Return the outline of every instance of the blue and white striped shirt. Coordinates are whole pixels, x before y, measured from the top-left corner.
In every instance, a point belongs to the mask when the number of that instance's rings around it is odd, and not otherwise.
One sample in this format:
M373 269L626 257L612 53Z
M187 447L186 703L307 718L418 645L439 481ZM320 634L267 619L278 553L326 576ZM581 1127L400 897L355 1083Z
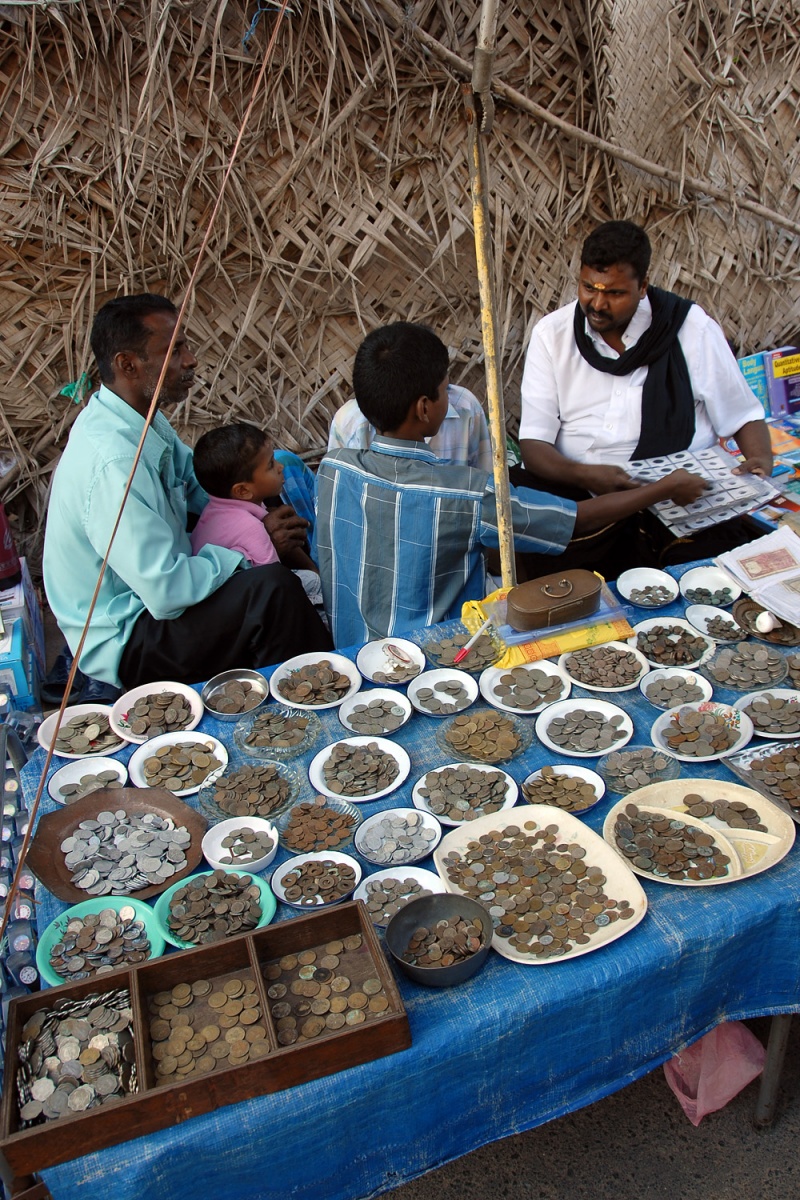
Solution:
M336 646L347 646L460 616L462 603L485 596L485 566L481 546L498 547L496 503L492 477L484 470L441 462L424 443L376 437L367 450L336 450L323 459L317 475L317 508L314 556L319 565L325 603ZM572 501L523 488L511 489L511 515L517 549L559 555L571 538L577 507Z

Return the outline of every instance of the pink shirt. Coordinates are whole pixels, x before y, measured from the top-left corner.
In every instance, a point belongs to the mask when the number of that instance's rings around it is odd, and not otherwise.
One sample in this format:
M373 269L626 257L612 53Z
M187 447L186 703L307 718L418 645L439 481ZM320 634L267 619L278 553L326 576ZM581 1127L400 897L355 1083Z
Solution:
M264 505L231 498L221 498L211 496L191 536L192 551L196 555L204 545L210 544L241 552L253 566L265 565L280 561L277 552L262 522L267 510Z

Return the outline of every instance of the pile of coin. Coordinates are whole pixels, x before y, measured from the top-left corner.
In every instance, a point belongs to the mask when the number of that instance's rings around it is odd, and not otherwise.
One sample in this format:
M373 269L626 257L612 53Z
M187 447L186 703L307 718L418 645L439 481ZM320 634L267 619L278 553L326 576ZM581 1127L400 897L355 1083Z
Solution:
M682 703L692 703L701 702L704 697L704 691L700 685L685 678L674 676L654 680L644 685L644 694L651 703L662 709L668 709Z
M84 819L60 844L66 866L72 873L71 882L91 895L127 895L142 888L161 884L186 868L186 850L192 841L187 827L175 825L173 819L152 813L130 814L121 810L100 812L95 819Z
M452 679L437 682L431 687L421 687L417 689L415 696L416 702L419 708L432 715L441 716L451 715L467 708L472 702L466 688L457 680Z
M430 660L443 667L456 666L473 673L493 664L499 656L497 646L488 634L482 634L470 649L466 657L459 664L455 664L455 657L470 639L472 635L467 632L427 643L423 647L423 651Z
M107 973L122 966L141 963L149 957L151 948L144 924L131 905L124 905L118 911L111 908L70 918L57 941L51 947L49 961L53 970L63 978L72 982Z
M749 716L756 730L764 733L785 735L800 732L800 706L794 698L776 696L767 691L750 701L744 709L745 713Z
M166 733L186 729L193 719L192 708L186 696L180 693L165 691L140 697L123 717L128 722L132 735L146 739Z
M547 726L546 733L548 738L566 753L575 752L583 754L601 754L626 736L623 714L616 714L608 718L599 710L577 708L559 717L553 718Z
M728 877L730 859L718 846L712 834L698 829L665 812L653 812L641 810L631 802L615 821L614 834L617 847L632 866L657 878L679 881L688 880L697 881Z
M712 637L718 640L724 641L734 640L741 636L741 627L730 618L716 615L707 620L706 625L706 632Z
M693 634L681 626L667 624L655 626L645 631L637 632L637 648L649 661L661 666L686 666L697 662L709 648L711 643L699 634Z
M488 763L500 763L512 757L522 748L522 739L511 718L489 710L477 710L468 715L456 716L444 733L445 740L460 757Z
M264 1024L255 979L236 975L228 978L221 977L213 981L202 979L180 983L151 997L149 1001L151 1047L157 1084L167 1083L189 1076L240 1065L266 1057L270 1051L267 1031Z
M322 768L323 777L329 790L337 795L361 797L371 795L390 787L399 774L400 768L396 759L374 742L356 745L345 742L334 743Z
M602 645L574 651L566 660L565 667L568 673L579 683L610 689L627 687L637 682L643 671L643 665L631 651L625 651L615 647Z
M378 865L402 865L418 861L429 853L437 839L436 830L426 823L422 815L417 812L403 813L396 811L384 814L360 831L357 839L359 852L370 861Z
M355 869L349 864L330 859L321 858L304 862L285 873L280 881L284 891L286 901L292 904L304 906L313 906L334 903L342 899L354 890L357 882Z
M613 752L608 755L602 768L606 783L610 790L622 794L628 793L671 776L669 769L675 767L675 760L650 746L638 749L624 750Z
M447 821L459 823L473 820L480 816L491 814L502 808L507 798L508 780L502 771L484 771L464 765L447 767L428 772L420 784L419 793L426 803L431 812Z
M102 789L121 789L124 785L117 772L110 769L93 774L89 773L81 776L77 781L62 785L58 790L67 805L71 804L95 791Z
M273 764L265 764L261 766L244 766L220 777L214 785L213 800L220 810L230 815L241 817L250 816L269 817L277 813L289 803L292 787Z
M128 988L123 988L105 993L96 993L78 1000L59 999L51 1009L40 1009L31 1016L23 1027L17 1054L18 1062L16 1081L21 1128L44 1123L116 1101L138 1090L132 1029L132 1009Z
M730 801L725 799L707 800L696 792L684 795L683 801L689 815L702 819L714 817L726 824L733 829L750 829L767 833L767 826L763 825L757 810L741 801Z
M257 706L264 700L266 693L266 687L259 687L249 680L233 680L219 686L209 695L205 705L213 711L228 715L248 712Z
M747 769L752 773L754 780L771 796L785 803L795 813L800 812L800 743L789 743L777 750L752 757L747 764Z
M596 803L598 795L594 785L580 777L557 772L553 766L545 766L538 777L527 780L521 785L523 794L529 803L540 803L549 804L569 812L580 812Z
M299 713L292 713L270 710L256 715L244 740L247 746L259 749L270 749L285 750L299 745L306 736L310 723L309 717Z
M386 662L385 668L373 671L372 678L375 683L396 685L408 682L420 674L422 667L400 646L394 643L384 643L382 648Z
M251 875L216 870L208 876L193 878L171 895L167 923L172 934L185 943L196 945L211 943L255 928L262 915L260 892Z
M470 921L457 915L436 922L431 928L420 926L413 933L401 958L412 966L442 968L464 962L482 947L484 932L484 923L480 918Z
M379 880L367 880L366 885L366 906L373 922L384 927L393 916L412 900L433 894L428 888L424 887L414 878L385 877Z
M341 672L326 658L319 661L292 671L284 678L277 682L276 687L281 696L290 702L305 705L315 705L334 704L342 699L352 687L352 681L349 676Z
M146 785L150 787L163 787L176 794L201 786L208 776L224 765L216 756L213 743L196 740L161 746L149 757L144 760L143 769Z
M444 857L448 879L462 892L482 903L496 922L495 935L507 940L518 953L537 958L561 957L579 945L587 945L595 934L619 920L628 920L635 915L628 899L617 900L605 893L606 877L601 868L586 862L586 848L563 837L556 822L541 828L531 819L522 826L510 825L491 831L468 843L464 851L451 851Z
M664 585L647 585L641 588L632 587L629 599L633 604L643 607L658 607L670 603L674 598L674 592Z
M404 724L406 717L406 710L398 702L382 699L362 703L355 704L347 716L347 722L358 735L378 736L393 732Z
M125 744L112 730L105 712L91 712L74 717L63 723L55 740L54 753L81 756L113 752Z
M705 669L715 682L725 687L744 691L753 690L762 685L774 685L782 681L787 671L785 659L778 651L770 647L740 642L736 646L726 647L719 651L713 660L705 665Z
M559 675L553 674L536 667L526 667L520 666L502 674L492 690L493 695L507 707L524 711L531 711L558 700L566 690L566 683Z
M727 721L721 713L711 711L701 712L694 708L685 707L672 714L668 726L661 732L661 737L667 747L678 754L701 758L705 758L723 753L732 748L738 740L740 735L739 729Z
M266 965L263 970L279 1045L288 1046L375 1019L387 1011L390 1003L374 963L368 954L360 953L362 938L360 934L353 934L314 948L283 956L280 960Z
M217 855L217 860L224 865L233 865L246 866L268 855L275 845L275 839L262 830L257 831L247 826L230 831L221 841L221 849L229 853Z
M325 797L318 795L311 801L306 801L293 806L287 815L286 823L281 832L281 839L286 847L299 853L313 852L338 849L349 842L358 823L358 819L351 813L335 809Z
M800 654L795 653L787 656L785 660L790 681L794 687L800 686Z
M730 587L725 586L714 590L704 587L687 588L685 594L686 598L690 603L711 605L721 607L725 607L731 604L733 599L733 593Z

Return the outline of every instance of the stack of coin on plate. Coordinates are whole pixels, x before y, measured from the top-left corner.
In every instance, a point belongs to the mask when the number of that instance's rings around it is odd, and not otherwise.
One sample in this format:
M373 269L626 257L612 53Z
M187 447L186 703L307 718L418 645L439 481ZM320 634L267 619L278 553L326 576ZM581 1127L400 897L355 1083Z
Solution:
M783 735L800 732L800 705L795 698L777 696L767 691L754 698L745 706L744 711L750 718L756 730L763 733Z
M285 1047L375 1019L388 1010L389 1002L377 970L370 958L358 953L362 945L362 935L354 934L319 946L283 956L280 960L267 964L263 970L279 1044Z
M367 880L365 887L367 908L373 922L378 925L385 926L393 916L412 900L433 894L430 890L422 885L413 877L409 878L386 876L378 880Z
M626 687L636 682L642 673L642 662L630 651L625 651L615 647L601 645L576 651L569 655L566 661L566 669L571 676L580 683L609 689Z
M148 1006L151 1019L149 1027L157 1084L168 1083L193 1075L240 1065L266 1057L270 1050L255 981L246 974L213 980L199 979L180 983L151 997Z
M254 830L250 827L244 826L231 831L222 840L218 861L225 865L245 866L268 855L272 850L276 841L266 832Z
M725 687L741 690L755 689L760 686L778 683L785 677L786 669L784 658L778 651L769 647L740 642L735 646L723 648L712 661L704 666L707 671L717 683Z
M411 965L422 967L447 967L461 962L470 957L481 948L484 931L484 922L479 918L471 922L457 915L436 922L431 928L420 926L413 933L401 958Z
M183 730L192 722L194 714L187 698L183 694L165 691L148 695L138 698L125 715L132 734L138 737L150 738L161 734Z
M786 664L790 681L796 688L800 683L800 653L791 654L786 657Z
M56 738L54 748L56 753L77 756L112 752L125 744L111 729L107 714L103 712L91 712L73 718L63 723Z
M176 793L201 786L205 779L224 764L215 755L213 742L189 741L159 747L143 764L143 771L147 787L163 787L172 792Z
M343 698L352 686L352 681L349 676L341 672L327 659L322 659L317 663L302 667L292 671L276 684L278 692L289 702L309 705L335 703Z
M406 718L406 712L401 705L393 701L382 699L378 699L355 704L348 714L347 721L354 731L359 735L378 736L393 732L402 726Z
M733 640L741 636L741 627L728 617L719 615L715 615L706 621L706 632L712 637L719 640Z
M219 778L214 785L213 802L224 812L237 817L252 816L267 818L281 810L289 801L291 790L289 783L272 764L244 766Z
M116 771L109 769L101 771L96 774L86 773L79 780L59 786L59 793L67 805L72 804L83 797L97 790L104 789L120 789L124 786L120 777Z
M51 1009L43 1008L34 1013L23 1026L18 1053L16 1080L21 1128L41 1124L116 1101L138 1090L136 1075L130 994L126 987L103 993L96 993L78 1000L58 999Z
M698 587L687 588L685 594L687 600L693 604L702 604L725 607L732 602L732 589L726 586L714 590L704 587Z
M658 607L670 603L674 597L672 591L664 585L647 585L641 588L635 587L631 589L629 598L632 603L642 607Z
M501 762L511 757L520 750L522 742L516 727L510 718L490 710L477 710L470 714L456 717L445 733L445 740L459 755L487 763Z
M312 907L313 906L335 903L351 893L356 887L356 872L350 864L331 859L320 858L304 862L287 872L280 881L287 901L292 904Z
M726 799L715 799L707 800L701 795L694 792L684 795L683 802L689 815L701 819L714 817L733 829L751 829L760 832L767 832L767 826L762 823L758 811L741 801L730 801Z
M261 703L265 696L265 691L256 687L250 680L232 680L216 688L208 697L207 704L211 709L224 714L246 713Z
M649 661L661 666L688 666L697 662L709 648L710 643L699 634L693 634L681 626L665 623L637 633L637 648Z
M794 813L800 812L800 744L788 743L778 749L751 758L746 766L755 781L768 795L787 804Z
M551 720L546 729L547 737L556 745L567 754L572 750L583 754L600 753L608 749L625 736L624 719L621 715L613 715L608 719L601 710L584 709L579 708Z
M660 735L667 747L677 754L700 758L705 758L723 753L732 748L739 738L739 731L725 720L722 714L712 711L702 712L687 706L672 714L668 725L662 731Z
M701 685L676 675L664 678L662 677L645 684L644 689L644 694L651 703L662 709L668 709L680 704L701 702L705 696Z
M470 649L467 657L458 664L455 663L455 658L459 651L465 647L472 635L467 632L424 644L423 650L427 657L445 667L458 666L462 669L475 672L493 664L499 656L496 645L488 634L482 634Z
M641 810L631 802L616 818L614 829L615 842L621 853L633 866L658 878L667 878L674 881L700 881L726 877L729 873L730 858L720 850L712 834L688 825L668 811L656 812Z
M216 870L208 876L193 878L172 894L169 904L168 926L173 935L184 942L196 945L208 944L255 928L262 915L260 892L250 875Z
M153 813L129 814L124 810L99 812L95 819L84 819L60 845L67 868L72 871L71 882L91 895L127 895L142 888L163 884L186 867L186 850L192 839L187 827L175 825L172 819Z
M523 794L530 804L538 803L549 804L568 812L579 813L597 802L599 796L592 783L580 777L559 773L553 766L545 766L539 776L527 780L521 784Z
M372 672L372 678L375 683L396 685L408 682L417 676L421 671L421 667L403 648L394 643L385 643L382 647L386 663L385 667Z
M508 780L502 771L484 771L463 764L456 767L439 768L426 774L419 789L419 793L432 813L446 820L460 822L473 820L480 816L490 814L499 810L507 799Z
M347 797L357 797L370 795L388 788L398 776L400 768L396 759L374 742L356 745L341 742L333 744L330 754L322 766L322 772L326 787L333 793Z
M456 680L443 680L434 683L432 687L419 687L416 692L416 702L420 709L431 714L441 716L448 715L461 711L469 706L471 701L465 686Z
M72 982L107 973L125 965L141 963L150 956L150 944L143 921L136 916L135 908L125 904L118 910L108 908L96 913L70 917L60 937L51 947L49 961L53 970L64 979Z
M286 847L299 853L338 849L352 839L357 820L351 813L338 810L328 803L325 797L318 795L313 800L297 804L289 811L280 837Z
M662 779L664 773L675 767L675 759L651 747L643 747L629 750L622 750L610 753L601 767L608 787L613 791L620 793L627 793L649 785Z
M493 688L493 695L507 707L527 711L531 710L558 700L565 691L566 685L561 676L544 671L540 668L519 666L502 674Z
M437 839L437 834L418 812L401 813L396 811L375 819L358 835L358 849L371 861L379 865L400 865L417 861L428 853Z
M306 735L311 718L301 713L285 713L268 710L256 716L245 739L246 744L254 748L284 750L300 744Z

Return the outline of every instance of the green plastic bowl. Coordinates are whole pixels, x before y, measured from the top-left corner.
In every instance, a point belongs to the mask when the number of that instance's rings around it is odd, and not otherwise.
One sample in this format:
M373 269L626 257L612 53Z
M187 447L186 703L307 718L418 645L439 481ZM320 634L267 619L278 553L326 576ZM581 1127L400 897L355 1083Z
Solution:
M196 948L204 943L192 943L183 941L175 936L169 928L168 921L170 900L176 891L194 881L214 875L213 870L186 877L174 884L160 895L153 910L159 934L169 943L181 949ZM245 870L231 870L224 873L244 875L251 874L252 881L259 889L262 915L255 928L262 928L270 923L276 913L277 901L268 883L259 877Z
M165 953L165 941L152 907L140 900L121 896L106 896L86 900L71 907L51 922L40 937L36 952L36 961L42 980L50 986L59 986L72 980L70 976L63 978L50 967L50 955L52 948L59 940L69 920L111 908L118 912L124 905L133 907L138 918L143 920L150 945L150 959L158 958ZM98 975L98 982L103 980L103 975Z

